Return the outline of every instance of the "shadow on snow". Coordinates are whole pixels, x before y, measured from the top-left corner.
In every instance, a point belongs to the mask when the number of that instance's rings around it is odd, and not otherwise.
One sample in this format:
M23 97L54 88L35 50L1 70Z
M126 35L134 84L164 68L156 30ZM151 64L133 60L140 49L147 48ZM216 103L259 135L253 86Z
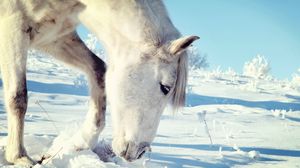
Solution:
M218 158L219 162L215 163L211 163L206 161L205 162L201 160L201 156L197 157L192 155L169 154L151 153L151 158L154 162L162 164L167 164L171 167L177 168L185 166L200 167L212 167L216 168L221 167L231 167L235 165L243 165L250 164L254 163L252 159L238 155L226 155L222 158ZM264 148L254 147L241 147L240 149L243 151L248 152L253 150L258 151L262 154L268 155L283 156L300 157L300 151L287 150L279 149ZM170 148L170 147L175 148L185 148L198 150L211 151L218 152L220 145L212 145L214 146L206 145L201 145L179 144L174 144L152 143L153 146L165 147ZM281 159L277 159L260 156L257 161L273 162L286 161ZM224 146L222 144L222 151L230 151L234 152L235 151L232 147Z
M0 114L3 113L4 113L4 106L2 102L0 102Z
M30 91L37 92L45 93L60 94L67 94L74 95L87 96L88 94L88 89L86 88L79 88L74 85L62 84L58 83L54 83L48 84L50 83L44 83L33 81L27 81L28 90Z
M287 98L294 99L294 102L296 102L300 103L300 96L296 96L287 94L285 95Z
M187 157L189 156L181 155L175 155L161 154L152 152L151 155L151 161L155 163L155 162L161 164L168 164L168 167L176 168L180 168L184 166L201 167L206 167L219 168L230 167L220 163L212 163L201 161L200 159L190 158L184 158L182 157Z
M243 165L255 163L249 158L244 158L238 155L224 155L224 157L219 159L219 163L213 163L201 161L201 157L197 158L191 155L175 155L177 154L172 155L156 153L151 153L151 159L158 163L164 164L168 163L171 167L175 167L175 168L184 166L203 167L231 167L235 165ZM200 145L194 144L176 144L152 143L153 146L165 147L170 148L170 147L175 148L185 148L197 150L210 151L218 152L220 146L222 146L222 151L234 152L235 150L231 147L222 145L208 145L198 144ZM240 147L241 151L248 152L254 150L259 152L262 154L272 156L300 157L300 151L294 150L277 149L257 147ZM282 159L269 158L261 155L257 161L272 162L286 161Z
M291 110L295 111L296 110L300 110L300 102L294 103L290 103L274 101L250 101L237 99L220 97L216 97L208 96L193 94L188 94L187 96L187 100L186 105L191 106L205 105L224 104L233 104L240 105L248 107L261 108L269 110L279 109L286 110Z
M222 151L235 151L232 147L221 145L212 145L194 144L172 144L154 143L151 145L156 146L165 147L184 148L201 150L210 151L219 151L219 147L222 146ZM296 150L280 149L267 148L259 147L238 147L243 151L248 152L253 150L258 151L262 154L269 155L281 156L294 157L300 157L300 150Z
M43 93L64 94L76 95L83 96L88 96L88 88L86 87L76 87L75 85L56 83L44 83L35 81L27 80L27 87L28 91L38 92ZM2 80L0 80L0 87L2 90ZM1 104L0 106L1 108Z

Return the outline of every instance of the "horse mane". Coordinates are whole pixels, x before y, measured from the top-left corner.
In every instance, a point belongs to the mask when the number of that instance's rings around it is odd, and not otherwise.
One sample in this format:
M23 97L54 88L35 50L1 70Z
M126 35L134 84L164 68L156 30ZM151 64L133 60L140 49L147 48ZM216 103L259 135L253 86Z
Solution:
M151 32L155 34L150 34L149 39L156 37L153 41L157 41L161 43L164 43L178 38L182 36L181 35L180 32L176 29L171 20L169 17L168 13L165 6L161 0L156 0L152 1L142 1L143 3L147 3L152 10L150 11L152 14L151 16L158 18L156 19L147 19L152 21L153 22L157 22L156 24L150 23L148 24L148 28L154 29L156 31L150 31L147 33ZM174 112L176 112L182 107L185 105L186 92L186 88L188 72L188 55L186 51L179 56L177 70L177 76L174 89L172 94L171 103ZM152 12L154 11L154 8L156 12Z
M184 106L185 105L186 93L186 88L188 72L188 55L186 51L179 56L179 57L177 69L177 77L174 90L173 93L172 101L171 103L175 112L179 110L178 109Z

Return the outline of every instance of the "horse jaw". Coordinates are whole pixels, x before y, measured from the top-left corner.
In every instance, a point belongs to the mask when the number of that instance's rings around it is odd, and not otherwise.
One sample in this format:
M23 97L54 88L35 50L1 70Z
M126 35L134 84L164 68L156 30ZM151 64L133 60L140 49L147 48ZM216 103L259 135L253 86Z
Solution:
M106 78L107 91L107 98L110 104L110 109L112 117L113 127L113 149L116 154L125 158L130 161L138 158L138 153L140 153L148 147L155 137L161 114L167 101L167 97L164 97L157 87L158 83L156 84L157 79L154 79L156 70L150 64L136 63L133 65L124 62L123 66L118 66L108 70Z

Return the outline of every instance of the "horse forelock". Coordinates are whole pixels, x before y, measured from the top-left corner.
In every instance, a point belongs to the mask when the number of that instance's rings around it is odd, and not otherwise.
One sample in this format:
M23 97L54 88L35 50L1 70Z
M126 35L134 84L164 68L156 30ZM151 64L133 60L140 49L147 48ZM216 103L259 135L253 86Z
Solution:
M186 52L183 52L178 61L177 72L177 77L173 94L172 101L172 105L175 112L178 111L179 108L184 106L185 104L186 92L186 88L188 72L188 56Z

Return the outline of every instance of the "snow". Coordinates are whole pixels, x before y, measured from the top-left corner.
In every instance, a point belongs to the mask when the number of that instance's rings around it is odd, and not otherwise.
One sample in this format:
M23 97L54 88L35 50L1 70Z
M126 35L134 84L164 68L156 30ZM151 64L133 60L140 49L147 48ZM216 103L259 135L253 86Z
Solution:
M105 130L100 134L98 146L93 150L72 151L70 146L73 136L78 130L83 120L88 107L88 91L85 79L80 73L62 65L51 58L32 53L29 57L28 66L28 80L29 100L28 111L26 115L25 134L25 144L29 155L38 160L50 153L54 153L54 157L44 161L42 165L36 165L35 168L98 167L139 167L150 168L163 167L167 168L192 167L294 167L300 166L300 91L292 81L271 79L253 78L237 74L230 68L226 73L220 70L210 71L191 71L189 78L187 106L175 115L167 108L162 116L157 136L152 145L152 152L147 152L141 160L129 163L118 157L113 156L110 146L111 140L111 126L109 108L107 114L107 124ZM12 165L8 165L4 159L7 130L6 114L3 105L3 92L1 88L0 93L0 167L17 167Z

